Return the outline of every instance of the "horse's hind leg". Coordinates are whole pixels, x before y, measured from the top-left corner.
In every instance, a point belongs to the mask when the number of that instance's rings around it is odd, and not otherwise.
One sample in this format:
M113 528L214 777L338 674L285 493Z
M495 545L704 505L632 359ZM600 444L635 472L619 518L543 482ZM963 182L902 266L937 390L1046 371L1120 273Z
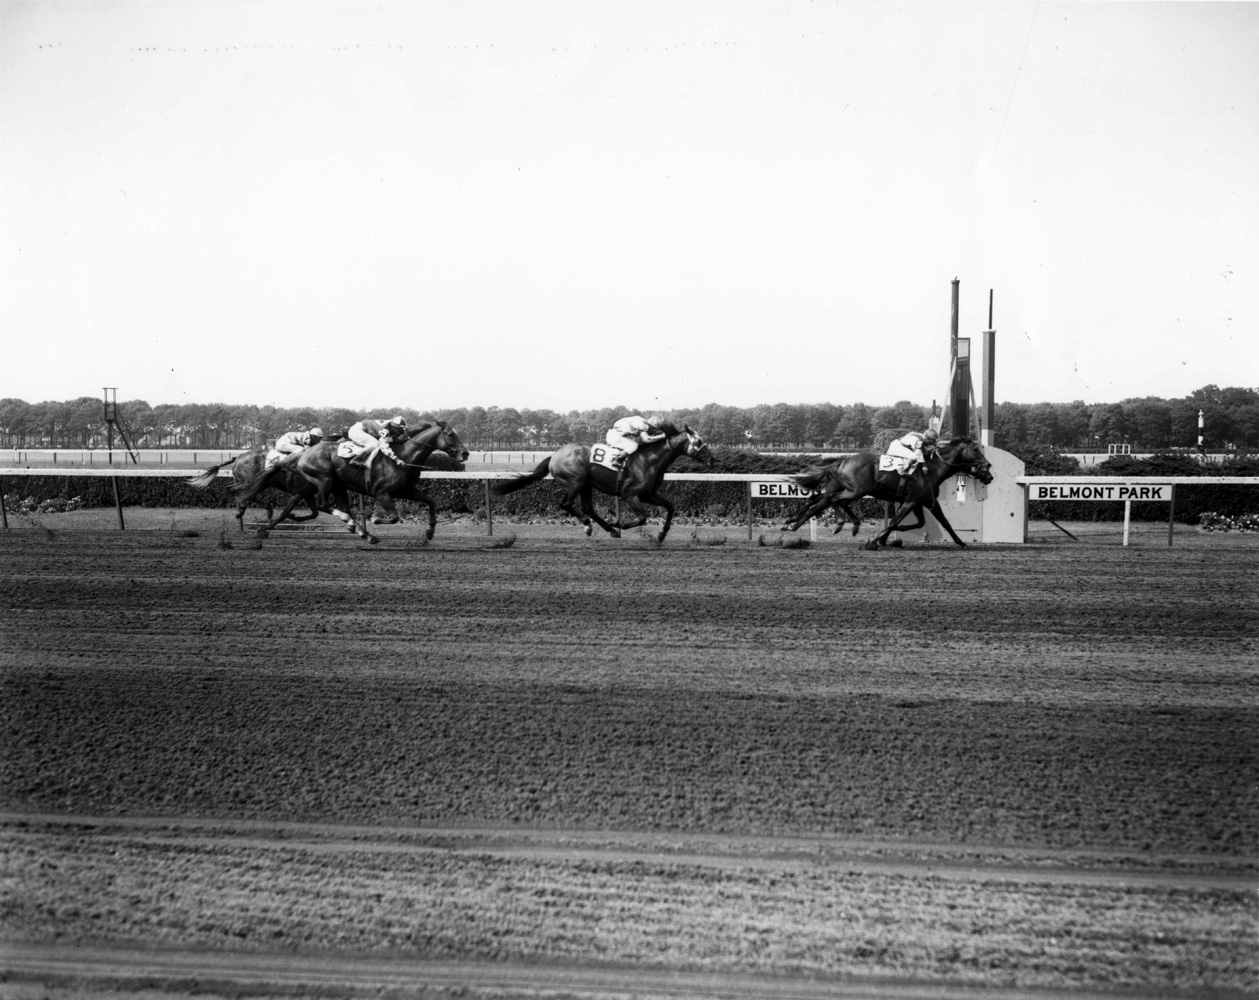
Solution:
M621 531L619 525L614 525L602 518L597 512L594 505L591 486L587 484L580 490L581 502L581 509L585 517L585 522L587 526L587 535L592 534L589 525L591 520L598 524L613 537L617 538L621 537Z
M779 529L783 531L796 531L807 521L811 518L820 516L832 504L832 494L822 494L816 498L807 502L799 514L788 518L786 523Z

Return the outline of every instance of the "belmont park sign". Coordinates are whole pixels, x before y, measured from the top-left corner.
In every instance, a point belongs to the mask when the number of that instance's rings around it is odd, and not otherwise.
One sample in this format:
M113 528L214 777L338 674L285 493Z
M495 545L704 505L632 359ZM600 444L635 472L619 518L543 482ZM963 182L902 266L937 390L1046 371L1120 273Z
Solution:
M1173 486L1169 483L1140 484L1122 483L1111 485L1036 482L1029 485L1028 499L1046 501L1090 500L1097 501L1138 501L1171 502Z

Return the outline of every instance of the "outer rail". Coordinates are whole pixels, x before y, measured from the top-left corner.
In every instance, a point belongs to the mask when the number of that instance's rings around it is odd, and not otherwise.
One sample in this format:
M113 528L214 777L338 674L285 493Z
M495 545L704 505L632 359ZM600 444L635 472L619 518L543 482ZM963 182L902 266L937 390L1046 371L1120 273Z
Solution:
M119 478L176 478L191 479L202 473L195 469L174 469L168 468L144 469L135 467L103 468L47 468L12 467L0 469L0 521L5 529L9 526L3 498L3 478L7 476L22 477L74 476L89 477L111 477L119 528L125 530L124 513L117 482ZM748 540L753 537L752 501L752 483L759 481L791 482L790 476L785 474L687 473L666 473L664 479L674 481L747 482ZM487 530L490 535L493 531L490 480L509 480L519 478L522 473L510 472L442 471L424 470L421 479L485 480L485 499L487 514ZM217 478L232 478L231 470L223 469L217 473Z

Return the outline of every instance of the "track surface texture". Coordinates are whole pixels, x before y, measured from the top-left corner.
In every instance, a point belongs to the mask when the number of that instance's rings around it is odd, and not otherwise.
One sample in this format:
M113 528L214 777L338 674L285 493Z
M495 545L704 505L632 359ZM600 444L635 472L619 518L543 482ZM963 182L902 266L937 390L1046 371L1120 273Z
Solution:
M0 996L54 998L123 996L866 997L1259 996L1259 667L1259 545L1228 536L1178 538L1176 547L1051 544L958 550L925 544L870 554L838 539L797 550L691 538L680 528L660 547L637 537L584 539L573 527L521 526L515 546L499 548L473 528L443 523L427 547L413 525L382 527L379 547L318 530L275 532L263 542L216 531L52 531L37 525L0 534Z

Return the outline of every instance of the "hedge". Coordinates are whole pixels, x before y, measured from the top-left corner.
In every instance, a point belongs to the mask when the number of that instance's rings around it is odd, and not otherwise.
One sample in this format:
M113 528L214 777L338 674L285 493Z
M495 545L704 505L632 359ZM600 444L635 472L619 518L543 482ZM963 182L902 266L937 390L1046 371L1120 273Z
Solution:
M1259 506L1254 487L1211 485L1211 478L1221 476L1259 476L1259 460L1248 457L1222 464L1203 466L1189 457L1161 455L1144 460L1120 455L1089 469L1087 475L1140 476L1194 476L1203 479L1202 485L1180 485L1176 491L1176 520L1194 525L1205 512L1233 518L1256 512ZM235 506L230 481L222 477L203 490L192 489L181 477L161 478L123 478L118 486L125 506L188 508L221 508ZM680 517L746 522L747 488L745 482L671 482L666 487ZM23 499L43 501L80 499L82 507L111 507L115 503L109 478L49 475L8 480L5 502L14 511ZM819 456L774 456L729 449L714 449L712 463L707 466L686 458L678 459L671 471L746 474L791 474L822 460ZM495 518L527 520L565 518L558 505L564 491L549 479L509 496L493 498L492 509ZM483 480L429 480L424 486L442 513L485 517L485 494ZM1031 519L1089 521L1122 520L1122 503L1035 501L1028 506ZM1082 475L1077 464L1056 456L1027 456L1027 475ZM800 508L799 500L757 500L753 508L754 517L778 522ZM1166 521L1167 503L1132 503L1133 520ZM866 498L856 506L860 517L873 519L882 517L882 503ZM431 464L449 469L458 464L436 455ZM403 503L400 512L414 516L418 505ZM612 500L596 495L601 509L610 509ZM283 503L281 494L274 494L273 501Z

